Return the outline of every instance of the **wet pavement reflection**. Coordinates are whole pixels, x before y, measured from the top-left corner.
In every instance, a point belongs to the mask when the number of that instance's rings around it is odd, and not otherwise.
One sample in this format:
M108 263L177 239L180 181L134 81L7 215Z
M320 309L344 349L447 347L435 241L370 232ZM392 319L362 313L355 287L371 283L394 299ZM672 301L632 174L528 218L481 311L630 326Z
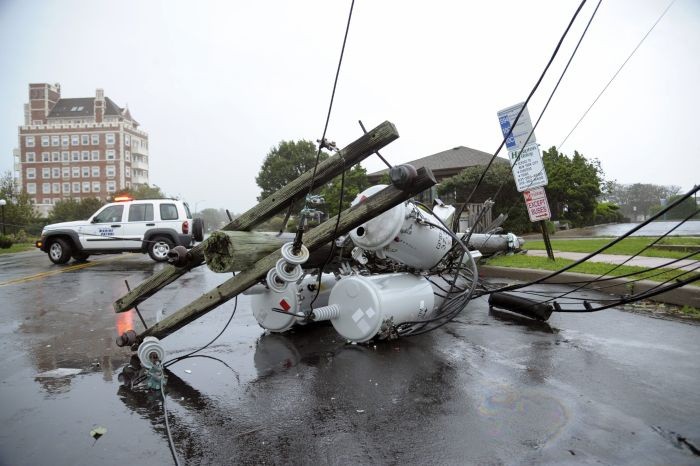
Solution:
M690 445L700 445L699 327L611 310L593 315L553 315L548 324L489 308L483 298L472 301L455 322L425 336L367 345L347 345L329 325L308 325L283 335L266 333L256 324L244 295L163 340L169 359L189 353L211 341L236 309L233 321L222 337L197 357L183 360L169 367L166 391L170 424L178 455L189 464L447 464L698 464ZM114 314L110 304L125 292L125 278L134 286L162 266L141 255L104 256L87 268L61 271L41 254L27 253L0 259L0 284L2 300L0 382L0 464L171 464L160 393L122 386L116 377L130 359L131 351L116 346L113 339L126 328L143 329L135 313ZM228 278L199 268L139 306L150 325ZM96 441L88 433L99 425L108 431Z

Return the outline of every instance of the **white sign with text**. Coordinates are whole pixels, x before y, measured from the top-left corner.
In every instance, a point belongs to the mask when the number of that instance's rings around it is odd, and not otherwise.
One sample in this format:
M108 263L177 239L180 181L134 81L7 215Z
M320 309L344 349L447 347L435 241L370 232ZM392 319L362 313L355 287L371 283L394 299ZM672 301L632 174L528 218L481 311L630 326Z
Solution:
M548 181L543 162L538 145L534 143L526 146L524 150L520 151L509 151L509 157L517 189L520 192L547 185Z
M529 190L523 192L530 219L533 222L550 219L551 215L544 187L540 187Z

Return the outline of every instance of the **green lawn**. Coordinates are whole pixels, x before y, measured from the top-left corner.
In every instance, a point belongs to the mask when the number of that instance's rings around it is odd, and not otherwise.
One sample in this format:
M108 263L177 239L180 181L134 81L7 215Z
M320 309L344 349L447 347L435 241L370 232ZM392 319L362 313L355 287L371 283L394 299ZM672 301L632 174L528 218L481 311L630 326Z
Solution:
M6 249L0 248L0 254L5 254L21 252L36 249L34 243L17 243Z
M631 273L636 273L638 274L627 278L631 279L646 278L650 280L662 282L680 276L684 272L667 269L662 269L651 271L644 267L632 266L625 265L617 267L613 272L609 271L615 266L612 264L589 262L584 262L568 271L596 275L622 276ZM573 263L573 260L563 259L558 259L551 261L545 257L536 257L518 254L507 256L497 256L487 260L485 264L495 266L537 269L556 271ZM689 278L692 274L686 274L681 277L683 279ZM690 285L700 286L700 282L695 282ZM700 276L700 273L693 273L694 276Z
M614 238L594 238L590 239L551 239L552 247L555 251L575 252L590 253L609 243ZM643 237L627 237L619 243L604 251L605 254L612 254L633 255L639 252L643 248L653 242L655 238ZM639 254L642 256L672 258L681 258L686 256L688 252L664 250L660 249L650 248ZM700 237L666 237L658 244L683 245L695 245L700 246ZM524 248L534 250L545 250L544 242L539 240L525 242Z

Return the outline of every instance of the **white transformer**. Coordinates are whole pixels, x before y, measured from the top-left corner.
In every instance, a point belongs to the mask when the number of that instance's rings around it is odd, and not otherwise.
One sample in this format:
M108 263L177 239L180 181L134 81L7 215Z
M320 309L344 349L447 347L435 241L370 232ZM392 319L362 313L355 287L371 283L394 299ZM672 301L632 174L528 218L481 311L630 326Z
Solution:
M387 257L407 266L422 270L426 270L436 265L452 246L451 236L436 227L422 224L421 220L436 225L440 225L440 221L433 215L417 207L414 203L407 201L381 214L350 232L350 236L354 244L361 249L375 252L378 257ZM376 185L360 193L352 202L353 206L383 189L387 185Z

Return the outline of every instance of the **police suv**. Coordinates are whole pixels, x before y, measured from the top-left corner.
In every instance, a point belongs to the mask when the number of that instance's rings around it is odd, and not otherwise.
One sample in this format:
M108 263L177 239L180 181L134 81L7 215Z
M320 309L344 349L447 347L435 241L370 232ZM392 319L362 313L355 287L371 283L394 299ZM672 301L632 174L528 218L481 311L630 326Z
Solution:
M159 262L167 261L167 255L171 248L180 245L190 248L197 241L202 241L204 228L201 218L193 219L188 205L181 200L169 199L153 199L135 200L125 197L117 197L113 203L106 204L87 220L57 223L48 225L42 230L41 239L35 243L37 247L48 254L50 260L56 264L64 264L72 258L77 261L85 261L90 255L129 252L148 253L153 260Z

